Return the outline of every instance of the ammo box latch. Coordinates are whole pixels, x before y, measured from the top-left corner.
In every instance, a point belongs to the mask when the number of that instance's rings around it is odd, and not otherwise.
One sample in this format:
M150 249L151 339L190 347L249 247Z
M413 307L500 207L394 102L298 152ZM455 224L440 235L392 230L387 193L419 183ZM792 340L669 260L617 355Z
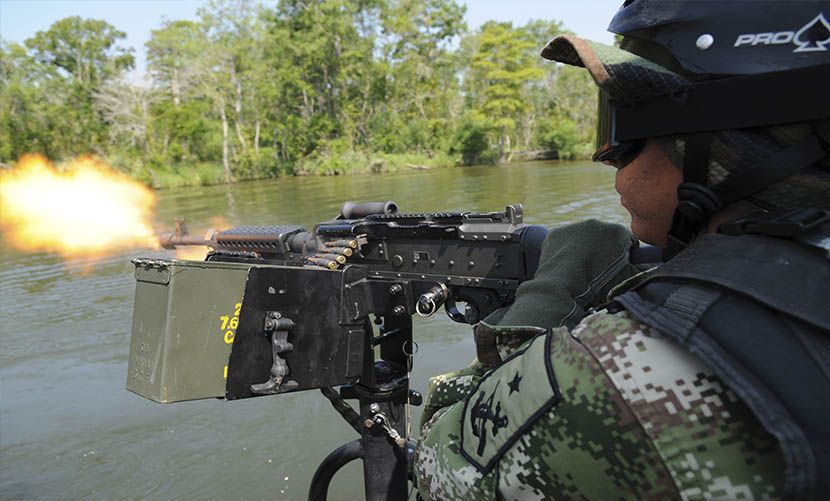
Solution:
M263 395L271 395L283 391L290 391L298 386L297 381L283 379L289 374L289 368L285 360L280 355L293 350L293 346L287 339L289 332L296 325L292 320L275 311L267 311L265 317L263 331L266 336L270 335L271 339L273 362L270 372L271 376L269 380L263 383L251 385L251 391L256 394Z

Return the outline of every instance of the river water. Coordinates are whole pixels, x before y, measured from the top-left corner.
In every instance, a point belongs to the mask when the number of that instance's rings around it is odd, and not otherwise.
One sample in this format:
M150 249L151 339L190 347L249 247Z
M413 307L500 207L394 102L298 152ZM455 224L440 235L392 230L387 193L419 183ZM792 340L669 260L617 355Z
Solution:
M125 390L134 289L132 257L171 255L139 249L97 261L79 259L66 262L47 254L28 255L0 247L0 499L304 499L315 467L333 449L357 436L317 391L232 402L209 400L163 405L147 401ZM387 175L281 179L224 186L160 191L156 226L171 228L174 217L185 217L192 229L210 227L219 218L228 225L298 223L310 227L335 215L343 201L395 200L404 212L458 210L497 211L516 201L525 204L525 222L552 227L592 217L626 224L627 218L613 189L613 170L588 163L533 162L524 164L418 171ZM429 319L415 318L415 335L420 347L413 374L413 388L424 392L428 376L464 367L475 354L470 328L437 314ZM358 462L338 473L330 491L331 499L356 499L362 497L362 475Z

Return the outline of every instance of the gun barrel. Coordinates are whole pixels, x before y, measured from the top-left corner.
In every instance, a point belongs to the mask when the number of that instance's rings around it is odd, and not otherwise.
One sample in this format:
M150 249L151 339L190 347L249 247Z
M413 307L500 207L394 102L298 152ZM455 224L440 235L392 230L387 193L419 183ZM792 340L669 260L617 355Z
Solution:
M163 248L173 250L177 247L182 246L216 246L216 241L208 240L203 237L194 236L189 234L181 235L174 233L160 233L157 237L159 243Z
M313 234L305 231L301 226L293 225L271 226L241 226L222 231L211 229L203 236L193 236L188 233L183 223L177 223L177 231L168 233L162 233L157 236L160 246L166 249L172 249L183 246L206 246L216 250L254 252L272 257L281 256L287 253L295 253L301 255L316 250L316 243Z

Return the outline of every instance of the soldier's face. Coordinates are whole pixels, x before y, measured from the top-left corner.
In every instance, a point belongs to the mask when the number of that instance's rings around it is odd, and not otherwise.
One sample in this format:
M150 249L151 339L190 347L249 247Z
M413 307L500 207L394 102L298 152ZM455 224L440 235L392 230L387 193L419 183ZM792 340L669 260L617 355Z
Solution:
M627 165L617 171L615 187L620 196L621 205L631 214L631 231L643 242L659 246L665 246L674 211L677 206L677 187L682 181L682 173L661 150L656 142L649 140L641 153Z

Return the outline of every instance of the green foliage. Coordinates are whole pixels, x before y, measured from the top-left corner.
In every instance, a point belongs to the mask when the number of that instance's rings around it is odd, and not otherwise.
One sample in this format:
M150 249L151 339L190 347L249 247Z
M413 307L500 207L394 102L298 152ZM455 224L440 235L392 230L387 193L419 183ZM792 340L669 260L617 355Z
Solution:
M106 148L108 128L94 106L94 96L107 81L132 68L134 63L131 49L123 49L117 45L126 35L103 21L71 17L56 22L46 31L42 31L26 41L24 46L11 44L0 49L0 76L2 83L0 90L0 143L7 145L0 150L0 161L10 161L27 152L38 152L54 158L59 158L85 153L100 153Z
M22 44L0 45L0 162L12 162L26 152L40 152L56 160L83 153L103 155L132 176L156 187L202 184L287 175L377 173L507 160L512 151L555 147L564 159L590 154L594 116L594 86L585 72L540 60L537 49L563 28L555 21L530 21L524 27L490 21L471 33L464 22L465 7L452 0L280 0L271 8L244 0L210 0L193 21L164 21L145 46L152 88L135 87L123 79L134 63L131 49L122 48L124 33L103 21L71 17L59 21Z
M540 133L541 143L549 149L558 151L558 159L568 160L580 157L582 152L580 141L579 132L575 123L566 118L557 121L551 120L541 127Z
M56 21L47 31L41 31L25 42L35 59L61 76L70 76L75 80L83 84L97 84L134 66L134 60L131 49L120 48L115 44L127 37L125 33L116 29L104 21L99 20L85 19L75 16Z
M499 160L503 160L511 147L511 139L515 134L518 121L521 116L525 115L530 106L523 92L526 85L543 75L543 70L534 63L538 56L532 55L536 45L510 24L490 21L482 26L474 41L475 49L472 54L470 67L466 80L478 102L479 108L493 123L499 146Z
M557 150L561 159L588 158L594 150L595 134L595 121L596 91L587 72L575 67L561 67L557 73L553 85L555 99L549 107L537 133L538 142L551 149Z
M473 165L483 163L491 163L493 155L486 157L489 147L487 136L492 128L481 115L470 113L464 115L459 122L454 135L454 140L449 152L460 155L462 164L467 165Z
M361 152L346 151L338 154L334 153L328 153L317 156L309 157L299 162L292 174L297 175L323 175L328 176L352 174L374 174L391 173L408 170L429 170L435 168L451 167L455 165L455 159L449 154L439 153L432 156L414 153L405 154L401 153L376 153L372 154Z

